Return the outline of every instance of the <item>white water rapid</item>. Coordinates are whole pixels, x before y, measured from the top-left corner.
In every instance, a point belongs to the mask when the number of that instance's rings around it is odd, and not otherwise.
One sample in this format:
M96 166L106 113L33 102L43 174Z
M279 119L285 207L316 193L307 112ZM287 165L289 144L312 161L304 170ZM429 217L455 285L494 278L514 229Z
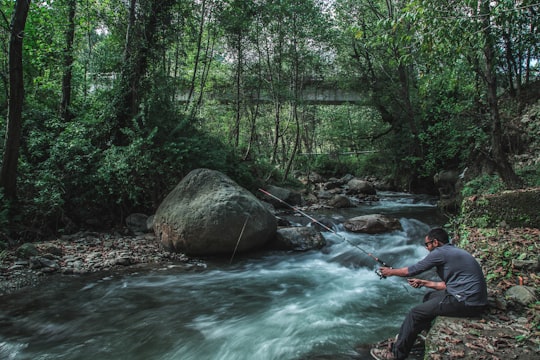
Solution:
M338 234L324 233L329 245L322 250L299 253L276 252L237 257L231 262L209 263L206 268L189 271L173 267L157 268L137 273L115 274L105 277L67 277L57 283L28 290L19 295L5 296L0 311L0 359L75 359L80 360L121 359L194 360L361 359L366 358L362 345L378 341L396 334L407 310L422 299L424 291L407 287L404 278L379 279L374 271L377 267L375 261L351 245L349 241L374 254L394 267L408 265L424 257L428 252L423 246L423 237L430 227L437 224L428 219L437 210L432 204L420 201L404 194L387 194L386 199L363 212L389 213L400 218L404 230L380 235L351 234L336 226ZM340 216L357 216L354 212Z

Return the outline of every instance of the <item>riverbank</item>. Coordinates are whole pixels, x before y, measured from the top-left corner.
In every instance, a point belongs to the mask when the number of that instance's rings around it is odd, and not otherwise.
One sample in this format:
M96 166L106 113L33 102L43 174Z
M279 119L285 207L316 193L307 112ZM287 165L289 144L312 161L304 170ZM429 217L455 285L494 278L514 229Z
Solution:
M427 343L431 350L426 351L427 359L535 359L540 348L540 302L524 308L506 297L506 292L518 282L538 290L540 286L540 277L536 269L531 267L516 268L517 262L511 260L528 257L532 254L538 256L540 243L540 230L527 228L505 229L486 229L470 228L463 231L466 237L461 239L463 246L480 260L488 280L491 305L489 312L481 320L465 321L451 321L443 324L443 331L429 335ZM155 264L176 264L187 268L204 267L204 263L179 254L171 254L160 247L153 234L128 235L83 232L42 243L28 244L16 251L4 251L0 268L0 295L5 295L23 288L54 280L55 276L77 276L91 273L133 269Z
M155 264L180 264L187 267L198 266L205 266L200 262L193 260L182 254L175 254L164 250L160 245L153 234L124 235L117 233L79 232L75 234L63 236L54 240L36 243L27 243L17 248L3 251L0 260L0 296L14 292L28 286L34 286L44 281L48 281L53 275L75 276L98 272L104 272L122 269L127 269Z

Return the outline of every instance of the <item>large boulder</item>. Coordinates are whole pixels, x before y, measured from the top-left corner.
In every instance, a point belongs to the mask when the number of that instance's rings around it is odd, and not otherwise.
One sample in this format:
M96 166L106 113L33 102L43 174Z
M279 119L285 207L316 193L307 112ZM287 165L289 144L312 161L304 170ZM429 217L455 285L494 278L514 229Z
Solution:
M207 169L197 169L189 173L163 201L156 212L153 223L155 234L164 247L170 251L181 252L192 255L228 254L252 250L262 247L266 242L274 237L277 229L277 222L275 217L266 206L253 195L222 173Z
M370 215L365 215L356 217L349 219L344 222L344 227L349 231L359 233L377 234L397 230L403 230L402 226L398 219L391 217L379 214L372 214Z

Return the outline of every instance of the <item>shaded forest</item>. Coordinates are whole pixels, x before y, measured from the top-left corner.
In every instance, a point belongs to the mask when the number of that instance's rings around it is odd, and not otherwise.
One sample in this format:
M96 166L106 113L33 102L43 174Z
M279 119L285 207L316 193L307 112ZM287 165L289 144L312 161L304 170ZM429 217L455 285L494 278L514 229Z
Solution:
M539 4L535 1L454 0L442 3L424 0L304 0L196 0L96 0L18 1L1 1L0 120L2 163L0 178L0 220L3 237L30 239L86 226L114 227L132 212L153 213L163 198L190 171L201 166L222 171L249 190L268 182L296 185L296 175L316 172L326 176L374 176L405 192L434 191L433 176L442 170L470 171L471 180L490 188L509 189L540 185L540 173L537 162L516 170L512 162L534 139L519 123L520 116L539 99ZM314 89L358 94L361 100L330 103L308 100Z

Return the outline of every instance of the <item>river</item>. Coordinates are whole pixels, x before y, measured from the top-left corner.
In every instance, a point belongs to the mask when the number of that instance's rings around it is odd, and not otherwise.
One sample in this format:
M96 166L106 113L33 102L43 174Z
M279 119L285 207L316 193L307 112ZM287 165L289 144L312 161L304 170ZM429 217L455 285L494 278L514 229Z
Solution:
M324 233L329 244L323 250L302 253L270 252L219 261L208 261L206 267L190 270L172 266L155 267L144 271L85 277L58 276L58 281L4 297L0 312L0 359L71 359L75 360L126 359L132 360L211 359L229 360L322 359L363 359L367 357L365 345L395 335L408 309L422 299L424 291L407 287L404 278L380 279L375 273L377 264L352 244L376 255L394 267L405 266L424 257L428 251L422 246L424 235L430 227L442 224L443 219L437 211L432 199L399 193L381 193L379 202L352 209L336 211L326 214L339 219L367 213L389 214L399 218L404 230L378 235L346 233L340 225L335 226L335 233Z

